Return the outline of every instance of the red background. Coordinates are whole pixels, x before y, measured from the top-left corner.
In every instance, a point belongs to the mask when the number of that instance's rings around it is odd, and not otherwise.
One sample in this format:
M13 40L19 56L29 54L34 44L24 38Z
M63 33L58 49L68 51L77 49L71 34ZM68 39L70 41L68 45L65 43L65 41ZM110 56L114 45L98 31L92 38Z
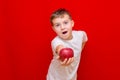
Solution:
M58 8L64 8L68 9L71 13L75 22L75 26L74 29L79 30L84 30L87 32L89 40L85 48L82 53L81 61L80 66L78 72L78 80L120 80L120 46L119 48L120 43L120 39L119 37L120 31L119 26L120 28L120 21L119 2L114 0L113 1L97 0L42 0L32 0L34 1L28 0L1 0L0 3L0 58L0 80L45 80L45 79L50 61L52 58L52 54L50 42L54 38L55 34L52 30L50 25L49 18L51 13Z

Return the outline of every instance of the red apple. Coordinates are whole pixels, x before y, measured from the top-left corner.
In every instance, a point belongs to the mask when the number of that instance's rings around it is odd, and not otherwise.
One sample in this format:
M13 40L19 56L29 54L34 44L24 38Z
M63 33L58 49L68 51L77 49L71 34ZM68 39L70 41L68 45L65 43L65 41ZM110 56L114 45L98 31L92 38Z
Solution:
M59 55L61 60L63 61L66 57L68 59L74 56L74 53L72 49L70 48L62 48L60 51Z

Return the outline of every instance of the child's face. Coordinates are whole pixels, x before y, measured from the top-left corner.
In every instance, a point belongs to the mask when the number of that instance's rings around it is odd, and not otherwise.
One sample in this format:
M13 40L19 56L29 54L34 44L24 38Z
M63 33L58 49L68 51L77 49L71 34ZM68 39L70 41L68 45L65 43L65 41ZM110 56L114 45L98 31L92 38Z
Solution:
M63 15L63 16L53 19L52 23L53 21L53 29L59 37L65 40L69 40L72 39L72 29L74 25L74 21L70 19L70 17L66 14Z

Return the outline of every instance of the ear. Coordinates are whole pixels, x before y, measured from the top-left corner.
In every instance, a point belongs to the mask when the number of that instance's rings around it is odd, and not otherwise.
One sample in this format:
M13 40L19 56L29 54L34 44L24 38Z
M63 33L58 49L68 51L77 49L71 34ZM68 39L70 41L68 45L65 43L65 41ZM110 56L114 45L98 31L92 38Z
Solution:
M71 23L72 23L72 27L74 27L74 20L72 20Z

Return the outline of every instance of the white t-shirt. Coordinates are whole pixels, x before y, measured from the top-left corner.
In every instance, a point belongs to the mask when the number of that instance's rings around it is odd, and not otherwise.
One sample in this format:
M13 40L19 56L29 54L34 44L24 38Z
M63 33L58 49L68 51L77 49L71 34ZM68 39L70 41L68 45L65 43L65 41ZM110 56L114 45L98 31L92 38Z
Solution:
M82 42L87 41L88 39L86 33L83 31L72 31L73 38L70 40L63 40L57 36L53 39L51 43L53 54L53 58L51 62L49 67L47 76L47 80L77 80L77 72L80 61L81 54L82 48ZM64 45L66 47L72 48L74 52L74 60L70 65L66 66L61 65L58 59L56 59L57 53L55 52L56 46L60 45L60 44Z

